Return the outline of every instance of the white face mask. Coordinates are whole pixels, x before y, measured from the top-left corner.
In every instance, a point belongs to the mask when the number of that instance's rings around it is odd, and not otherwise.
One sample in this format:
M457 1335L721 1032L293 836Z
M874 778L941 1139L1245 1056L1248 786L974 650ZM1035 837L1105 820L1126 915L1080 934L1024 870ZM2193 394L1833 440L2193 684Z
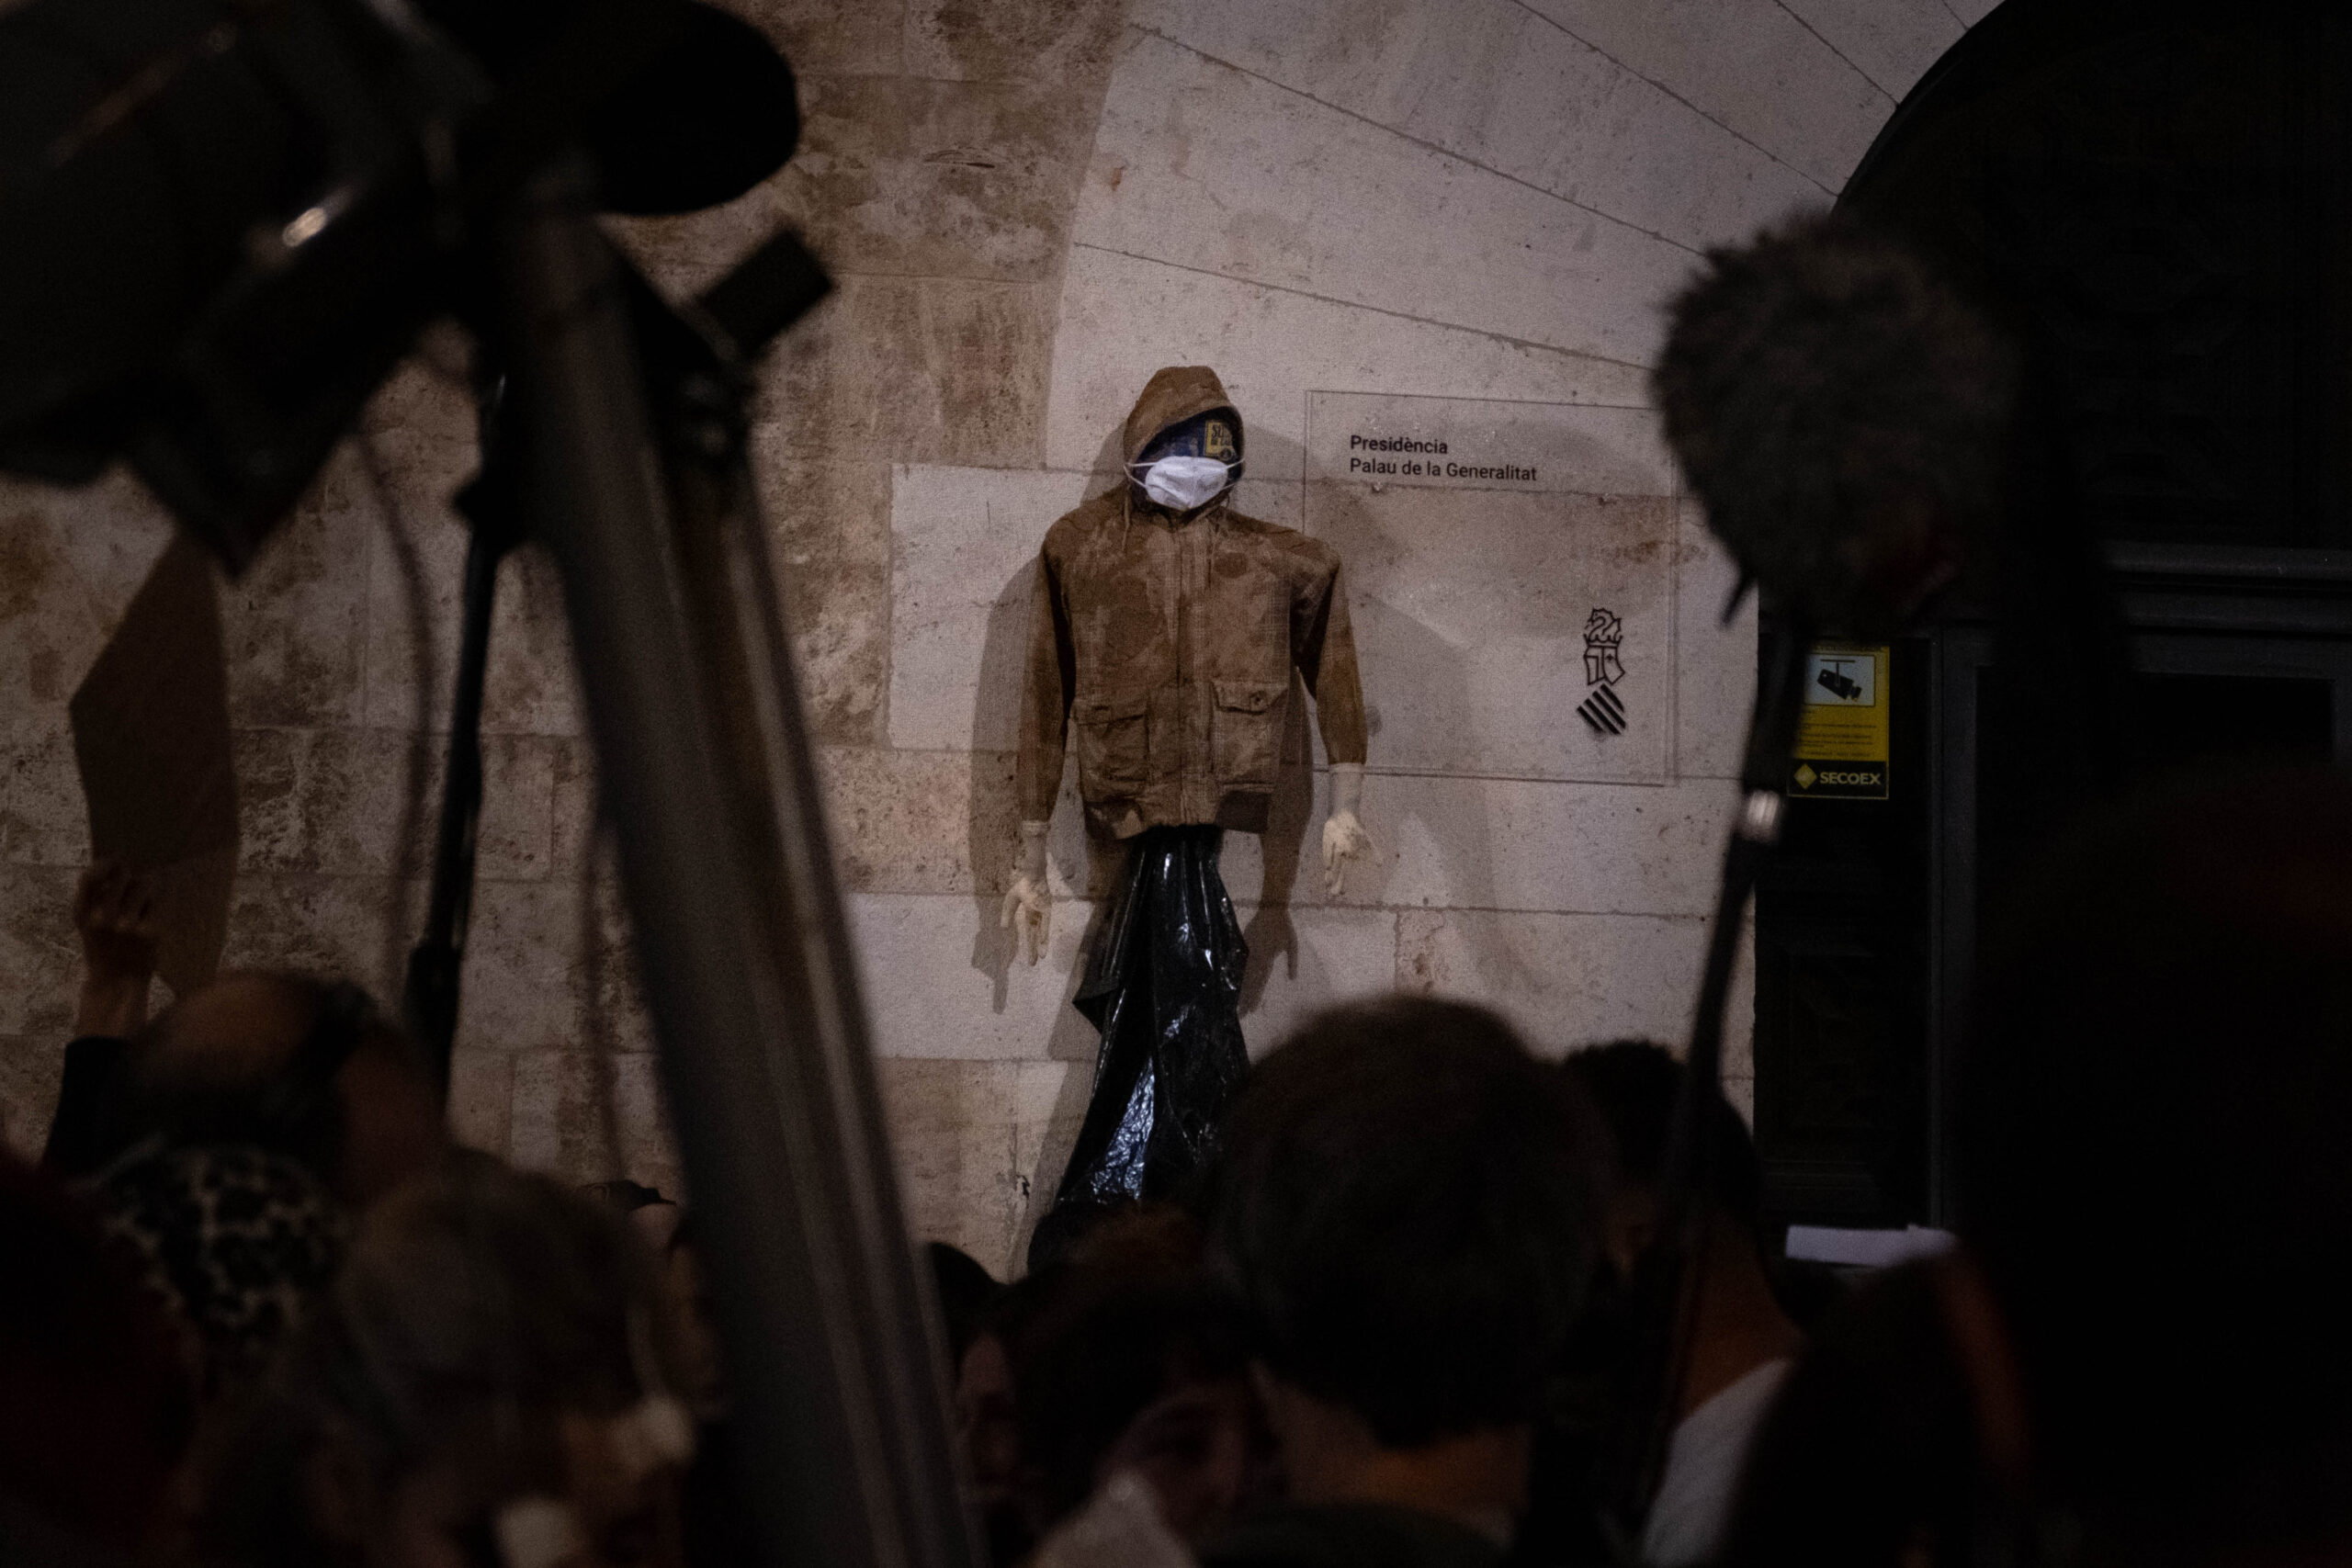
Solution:
M1153 462L1141 477L1143 487L1152 500L1173 510L1185 513L1204 504L1228 486L1232 466L1221 460L1205 457L1170 456Z

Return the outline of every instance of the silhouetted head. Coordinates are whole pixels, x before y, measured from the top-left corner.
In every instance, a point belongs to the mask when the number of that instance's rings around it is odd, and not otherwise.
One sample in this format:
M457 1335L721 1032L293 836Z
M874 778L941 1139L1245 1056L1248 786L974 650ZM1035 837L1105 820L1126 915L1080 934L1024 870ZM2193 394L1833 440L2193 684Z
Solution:
M1216 1259L1250 1309L1257 1357L1272 1374L1317 1400L1353 1411L1383 1446L1407 1448L1532 1418L1600 1253L1605 1137L1569 1080L1534 1057L1496 1014L1463 1004L1402 996L1326 1012L1257 1065L1227 1115L1226 1156L1215 1178L1213 1235Z

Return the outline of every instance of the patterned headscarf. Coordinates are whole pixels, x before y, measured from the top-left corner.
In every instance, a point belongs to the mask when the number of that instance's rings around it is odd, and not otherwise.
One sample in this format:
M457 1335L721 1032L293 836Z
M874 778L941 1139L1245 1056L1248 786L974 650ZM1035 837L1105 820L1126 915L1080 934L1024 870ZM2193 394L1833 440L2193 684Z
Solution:
M153 1140L129 1152L96 1179L94 1196L107 1231L127 1247L152 1290L201 1349L203 1393L212 1396L254 1376L300 1323L315 1295L332 1280L349 1247L350 1221L343 1207L307 1166L282 1155L242 1145L171 1145Z

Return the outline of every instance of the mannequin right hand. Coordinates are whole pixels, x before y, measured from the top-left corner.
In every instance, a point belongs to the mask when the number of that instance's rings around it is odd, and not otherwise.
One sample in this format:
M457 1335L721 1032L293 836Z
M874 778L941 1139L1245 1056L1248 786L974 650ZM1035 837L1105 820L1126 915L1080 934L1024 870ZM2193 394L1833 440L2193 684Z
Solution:
M1046 942L1050 920L1050 897L1045 886L1025 873L1016 874L1001 905L1001 928L1012 932L1015 951L1025 951L1026 961L1034 966L1039 960Z

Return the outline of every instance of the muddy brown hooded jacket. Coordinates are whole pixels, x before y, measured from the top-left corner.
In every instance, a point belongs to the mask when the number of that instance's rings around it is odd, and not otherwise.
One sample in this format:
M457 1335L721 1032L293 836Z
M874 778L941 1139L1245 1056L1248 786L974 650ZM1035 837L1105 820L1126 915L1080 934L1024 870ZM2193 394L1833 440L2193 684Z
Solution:
M1032 605L1015 784L1023 820L1048 818L1064 767L1066 737L1075 736L1080 793L1092 820L1118 838L1155 826L1208 824L1262 832L1284 732L1294 669L1315 701L1325 748L1332 763L1363 762L1366 729L1358 666L1337 553L1329 545L1232 510L1229 489L1196 513L1175 514L1124 483L1061 517L1049 529L1040 553ZM1163 430L1206 412L1223 410L1243 427L1216 374L1204 367L1162 368L1148 383L1125 425L1123 457L1132 466Z

